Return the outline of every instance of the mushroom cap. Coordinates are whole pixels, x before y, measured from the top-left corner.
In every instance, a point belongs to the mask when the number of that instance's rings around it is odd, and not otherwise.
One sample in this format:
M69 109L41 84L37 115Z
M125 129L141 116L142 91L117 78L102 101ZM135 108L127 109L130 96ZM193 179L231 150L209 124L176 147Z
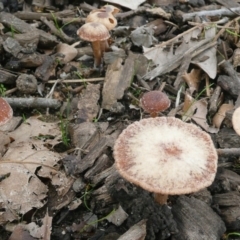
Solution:
M157 193L174 195L175 194L185 194L197 191L208 186L213 182L216 173L218 156L210 136L195 125L186 123L174 117L159 117L140 120L130 125L120 134L114 146L114 156L117 168L119 172L124 178L148 191Z
M11 107L8 103L7 101L6 101L2 98L0 98L0 126L4 125L6 123L11 119L13 115L13 111Z
M112 5L107 4L107 5L102 6L100 9L96 9L92 10L89 14L91 14L97 12L108 12L114 15L120 12L120 9Z
M140 100L140 104L144 111L150 113L157 113L165 110L170 107L171 102L166 94L160 91L154 90L156 91L150 91L144 94L143 95Z
M106 40L110 37L108 29L102 24L100 23L94 22L90 22L92 23L86 23L79 28L77 32L77 33L81 39L92 42L98 41L102 41Z
M232 119L233 128L238 135L240 135L240 107L236 108L233 114Z
M117 20L114 17L110 12L102 11L104 12L98 11L97 11L88 15L86 19L86 23L93 22L97 22L103 24L108 30L112 30L117 24Z

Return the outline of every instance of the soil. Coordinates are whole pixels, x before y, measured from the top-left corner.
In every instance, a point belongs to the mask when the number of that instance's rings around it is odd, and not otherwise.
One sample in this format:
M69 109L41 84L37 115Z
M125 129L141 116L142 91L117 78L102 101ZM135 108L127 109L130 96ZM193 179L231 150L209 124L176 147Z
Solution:
M30 118L38 116L41 121L51 123L58 121L61 134L59 142L50 142L54 138L49 132L50 143L45 139L44 147L62 156L56 165L71 183L69 188L62 189L63 194L59 194L58 189L50 178L38 175L43 165L36 167L34 174L47 186L48 191L42 207L36 207L12 220L0 219L0 240L30 239L73 240L77 239L96 240L143 240L222 240L240 239L239 176L240 137L234 130L231 119L235 109L240 106L240 86L238 57L239 31L238 26L240 5L234 1L230 2L201 0L191 1L139 1L139 6L134 10L120 1L112 1L121 11L114 16L118 21L118 26L111 31L110 48L104 54L102 66L94 66L93 52L90 44L77 36L77 30L84 24L86 16L94 9L100 8L107 2L95 1L70 1L58 0L52 1L18 0L0 1L0 94L13 108L14 118L21 117L17 125L9 130L0 129L8 135ZM149 192L129 182L120 175L114 164L113 148L116 140L123 130L133 122L156 115L142 110L139 101L143 94L152 90L160 90L167 94L171 102L170 108L157 116L176 117L198 126L210 135L218 154L218 167L215 179L211 186L195 193L169 196L166 204L161 205L154 200L154 193ZM207 35L196 34L196 39L189 38L186 44L192 44L193 51L188 51L190 47L184 48L182 36L188 35L188 30L196 26L207 31L202 19L213 24L223 19L213 12L219 10L221 5L228 9L233 7L237 8L236 12L222 14L230 18L217 29L211 40L201 43ZM157 64L154 55L147 59L145 49L167 43L159 55L164 54L167 62L170 57L167 53L173 50L172 63L159 70L164 64ZM45 226L41 230L47 237L38 238L30 235L25 225L35 222L39 228ZM213 13L202 16L196 13L189 21L187 13L209 11ZM12 143L5 145L0 142L7 149L1 150L0 160L5 161L4 156ZM46 216L53 217L49 230L43 220ZM233 34L218 33L225 28L229 28ZM211 59L207 68L201 65L206 59ZM212 48L217 49L214 57L208 54ZM0 187L6 176L0 172ZM196 60L196 51L204 54ZM1 213L5 213L6 205L1 205ZM227 110L219 110L225 103ZM181 52L179 59L173 57ZM32 148L36 148L29 138ZM67 50L58 50L65 46ZM193 48L199 43L199 48ZM216 75L212 77L215 68Z

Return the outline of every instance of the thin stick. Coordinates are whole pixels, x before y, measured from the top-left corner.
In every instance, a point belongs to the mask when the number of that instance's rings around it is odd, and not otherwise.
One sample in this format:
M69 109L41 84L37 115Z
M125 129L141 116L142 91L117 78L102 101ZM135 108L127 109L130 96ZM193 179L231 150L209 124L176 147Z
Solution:
M97 78L83 79L73 79L61 80L58 82L63 83L77 83L92 82L99 81L103 81L106 79L103 77L99 77L101 78ZM56 80L51 80L46 83L55 84L58 80L58 79Z
M223 149L217 149L217 151L218 155L223 157L234 156L239 157L240 155L240 148L225 148Z

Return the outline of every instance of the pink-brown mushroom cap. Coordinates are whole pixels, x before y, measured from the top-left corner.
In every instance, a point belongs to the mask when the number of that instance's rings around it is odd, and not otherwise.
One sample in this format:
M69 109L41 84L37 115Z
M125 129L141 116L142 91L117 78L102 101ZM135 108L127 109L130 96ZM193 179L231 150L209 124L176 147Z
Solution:
M195 125L186 123L176 118L170 117L159 117L155 118L150 118L141 120L130 125L121 133L116 142L114 148L114 156L117 168L119 172L124 178L148 191L163 194L185 194L195 192L208 186L213 182L216 173L218 156L210 136Z
M167 95L164 93L160 91L158 91L154 90L156 91L151 91L144 94L143 95L140 100L140 104L144 111L150 113L157 113L161 112L165 110L169 107L171 103Z
M13 116L13 111L10 105L2 98L0 98L0 126L1 126L8 122Z
M232 121L233 127L235 131L239 136L240 134L240 107L236 108L234 112L232 117Z

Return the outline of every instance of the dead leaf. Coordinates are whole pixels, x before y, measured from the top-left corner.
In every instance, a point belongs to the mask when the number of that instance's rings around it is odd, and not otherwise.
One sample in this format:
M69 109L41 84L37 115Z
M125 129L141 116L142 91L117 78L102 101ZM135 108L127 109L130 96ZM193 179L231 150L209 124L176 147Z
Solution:
M41 221L42 221L41 227L40 227L34 222L33 222L30 223L23 228L27 229L30 233L30 235L38 239L46 240L50 240L51 238L52 221L52 217L49 216L48 213L48 211L45 216Z
M209 126L209 124L207 122L207 115L208 111L207 107L208 103L206 98L203 98L199 100L194 102L193 103L186 113L184 113L182 117L183 121L194 120L194 122L195 122L205 130L210 133L216 133L220 130L219 129Z
M15 163L0 162L0 174L6 174L10 172L10 176L2 181L0 187L0 201L1 205L0 224L8 221L19 220L21 214L24 214L34 208L41 208L45 204L44 200L47 196L48 189L46 185L42 183L36 175L32 173L21 164Z
M56 48L56 52L59 53L65 54L64 55L63 62L66 63L70 62L72 60L77 56L78 52L76 48L72 46L65 43L59 43Z
M111 214L110 214L105 218L110 222L111 222L117 226L119 226L128 218L128 214L124 211L122 207L119 205L118 209Z
M201 46L209 42L214 38L215 34L211 30L211 34L207 34L209 29L203 32L200 28L195 27L189 30L184 33L178 38L177 37L171 41L170 46L168 44L168 50L165 42L155 47L147 49L148 48L143 48L144 52L144 56L153 61L157 66L157 67L145 75L143 79L148 79L152 80L155 77L166 73L176 68L180 65L183 58L187 53L192 53L196 50ZM178 44L181 39L181 45ZM204 33L204 38L203 36Z
M151 47L152 45L157 43L159 41L153 36L154 34L154 29L152 27L142 26L140 27L139 27L133 31L132 32L130 36L131 39L134 45L138 46Z
M28 231L27 231L21 226L16 226L14 229L14 230L9 238L9 240L34 240L37 238L33 238Z
M231 104L222 104L219 109L217 113L214 116L212 121L214 126L217 128L221 128L220 127L226 115L226 112L233 109L234 107L234 105L230 103Z
M192 110L194 109L190 109L193 103L194 103L194 99L191 95L189 89L188 89L185 91L184 102L182 110L184 114L182 119L183 121L187 121L188 119L187 115L188 117L188 115L192 116L193 112L189 112L191 111L190 110L194 111Z
M194 91L198 91L199 86L201 79L202 75L202 71L201 69L193 68L190 73L186 73L181 77L185 80L189 87L191 95Z
M144 2L147 0L133 0L135 1L129 0L120 0L122 1L116 0L103 0L103 1L119 5L133 10L136 10L140 4L141 5Z

